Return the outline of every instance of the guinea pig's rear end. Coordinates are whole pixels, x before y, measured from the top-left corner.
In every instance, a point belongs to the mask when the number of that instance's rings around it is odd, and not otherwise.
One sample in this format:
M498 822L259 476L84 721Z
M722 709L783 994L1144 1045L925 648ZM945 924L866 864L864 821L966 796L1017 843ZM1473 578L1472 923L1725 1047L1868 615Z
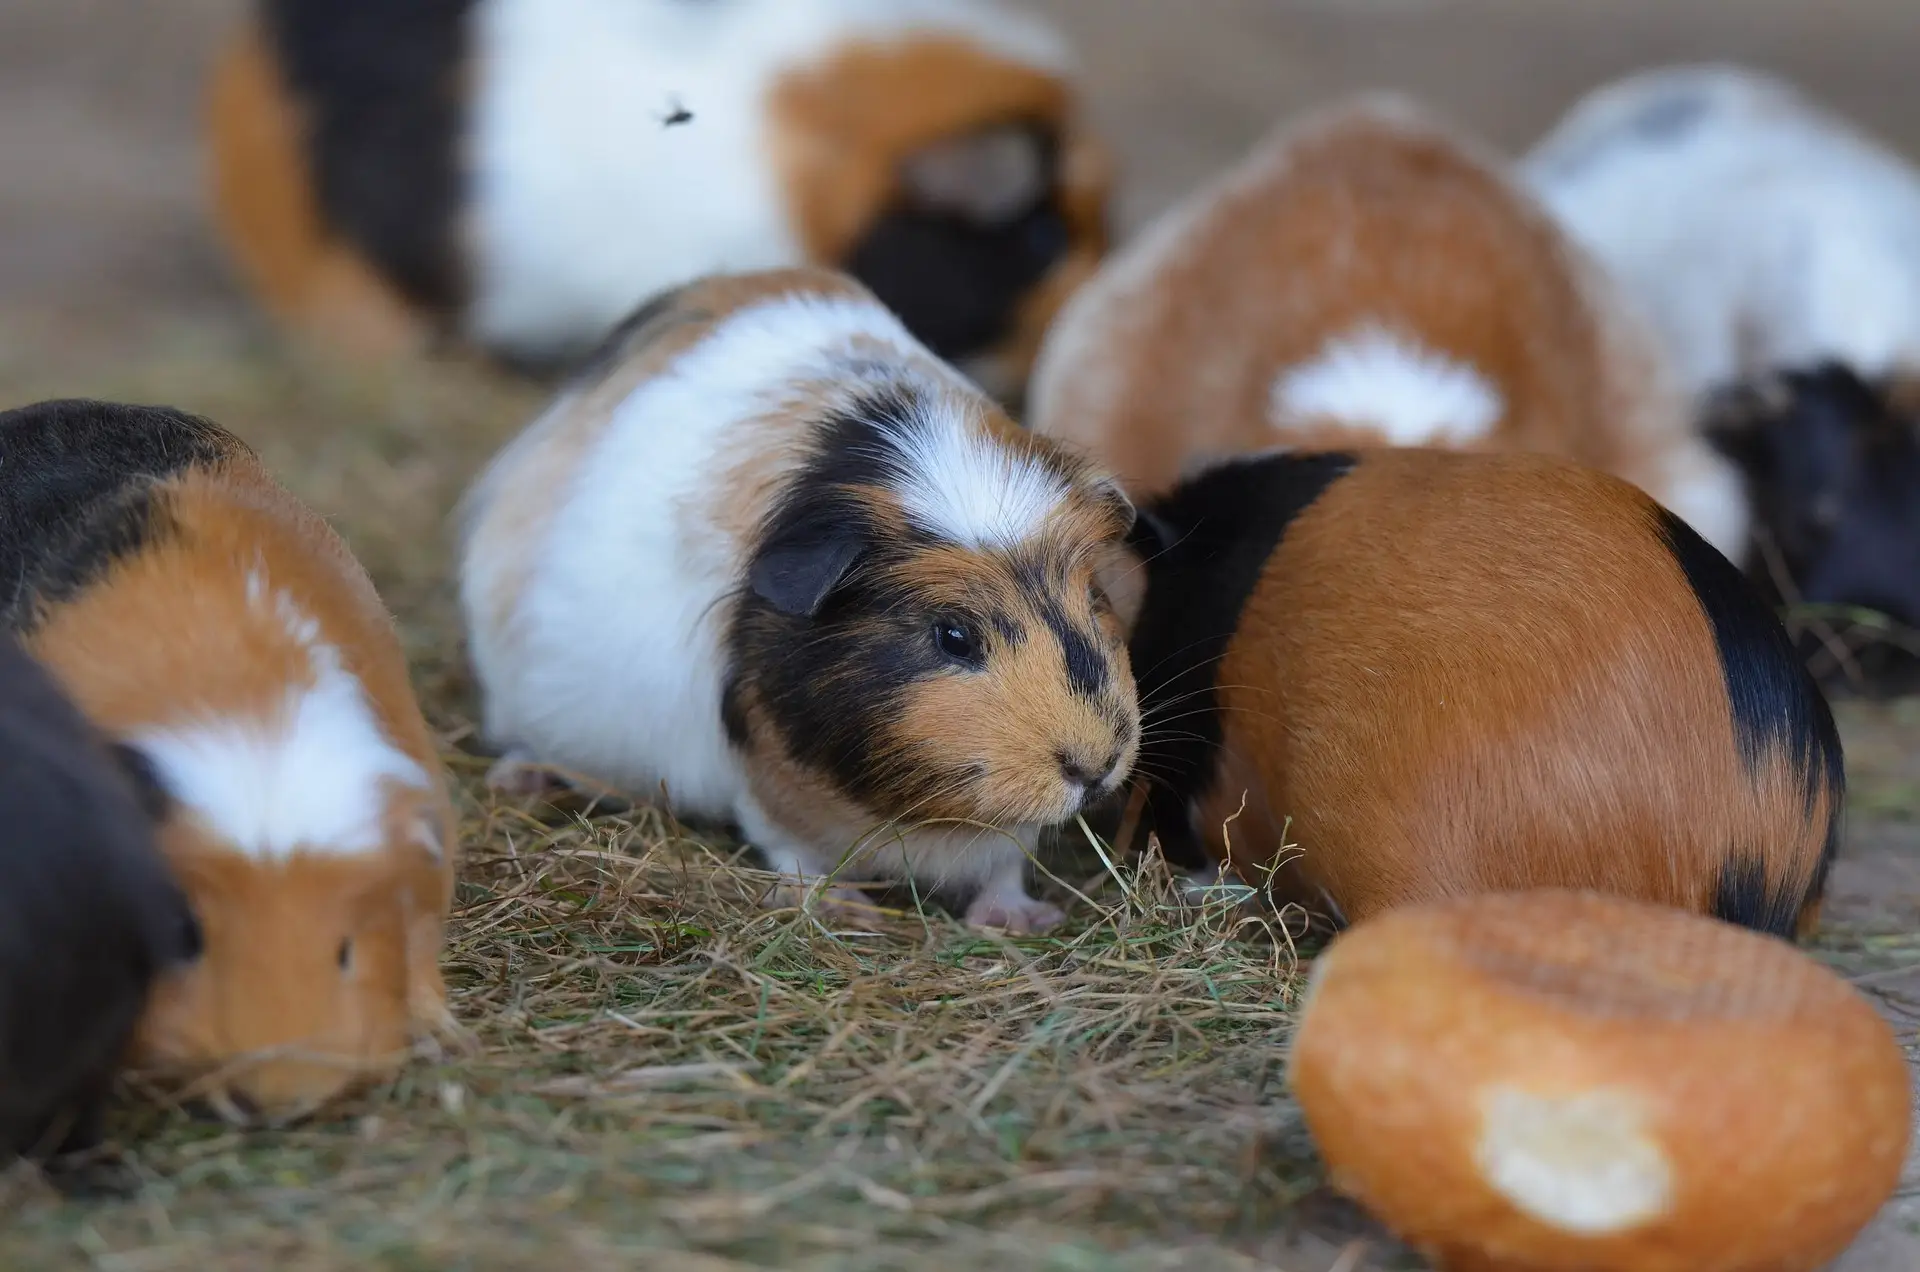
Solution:
M1165 669L1143 679L1143 771L1161 776L1151 796L1152 822L1173 859L1192 870L1225 859L1250 883L1352 923L1388 907L1433 897L1549 886L1593 889L1673 905L1785 936L1812 926L1839 831L1844 785L1841 746L1827 705L1774 616L1732 565L1678 519L1623 481L1547 457L1388 450L1354 454L1272 455L1218 464L1144 511L1147 598L1131 639L1135 665Z
M301 1115L397 1068L417 1035L451 1030L438 961L456 850L451 802L390 621L364 572L325 523L274 483L245 444L213 423L166 409L68 400L0 414L0 440L10 460L0 476L0 569L11 586L10 624L86 712L142 769L167 863L194 906L203 949L158 980L133 1041L132 1066L231 1116L280 1119Z
M11 637L0 637L0 870L7 882L0 890L0 1154L59 1161L94 1148L101 1138L101 1104L156 979L198 954L198 935L188 903L160 857L148 808L143 805L138 760L108 745L43 669Z

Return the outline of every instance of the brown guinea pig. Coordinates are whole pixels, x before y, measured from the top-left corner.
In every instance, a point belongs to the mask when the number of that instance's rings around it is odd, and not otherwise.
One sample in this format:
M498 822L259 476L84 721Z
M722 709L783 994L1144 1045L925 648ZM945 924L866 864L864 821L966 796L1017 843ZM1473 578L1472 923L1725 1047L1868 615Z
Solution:
M1039 19L986 0L568 0L468 0L424 6L377 0L256 0L254 17L222 57L213 81L208 123L217 224L253 289L283 322L378 352L416 347L431 334L452 334L521 364L552 364L583 354L646 296L709 272L814 264L843 268L868 285L923 341L997 393L1018 394L1047 322L1106 249L1109 160L1087 130L1063 40Z
M1113 256L1064 308L1041 348L1028 405L1034 429L1081 446L1116 473L1135 500L1150 498L1213 459L1282 446L1315 450L1390 445L1552 453L1612 472L1643 487L1736 561L1744 550L1748 516L1736 470L1701 439L1644 319L1486 148L1429 120L1410 101L1383 94L1344 102L1279 127L1237 167L1192 194Z
M1600 891L1686 908L1779 935L1812 925L1839 830L1844 784L1841 745L1828 707L1775 617L1733 566L1674 515L1622 480L1553 457L1386 448L1348 453L1274 454L1223 461L1141 510L1134 550L1148 560L1145 599L1130 644L1144 702L1140 772L1152 778L1147 807L1170 861L1191 871L1227 859L1245 881L1352 923L1402 902L1551 885Z
M200 921L201 957L159 979L133 1042L133 1066L204 1086L211 1102L228 1115L295 1116L403 1060L413 1030L451 1028L438 961L453 879L456 828L442 773L389 618L363 570L329 526L274 482L244 443L211 423L170 409L58 400L0 414L0 556L11 626L97 725L142 760L163 814L159 843Z

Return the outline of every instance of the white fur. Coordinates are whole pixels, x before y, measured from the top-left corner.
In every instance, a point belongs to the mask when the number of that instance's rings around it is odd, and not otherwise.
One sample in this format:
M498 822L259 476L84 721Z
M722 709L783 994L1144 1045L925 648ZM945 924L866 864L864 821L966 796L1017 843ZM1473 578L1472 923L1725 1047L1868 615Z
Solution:
M734 818L782 872L815 880L873 827L846 826L844 844L809 843L783 828L756 804L745 767L726 740L720 714L727 624L753 546L723 488L729 466L780 445L772 420L792 407L796 384L918 381L935 417L934 443L916 463L941 465L904 482L910 507L942 531L994 543L1029 527L1054 495L1050 483L1000 459L968 413L980 399L954 371L925 351L882 306L864 301L789 294L758 302L731 315L618 405L565 484L545 532L513 539L514 560L485 556L472 546L523 461L565 424L578 399L566 395L491 464L468 499L460 587L490 740L547 764L645 795L664 792L679 813L702 818ZM955 845L949 831L906 834L904 859L920 859L947 881L993 883L1025 861L1019 836L982 835L976 844ZM507 571L532 563L532 574L498 627L489 604ZM887 874L886 851L866 853Z
M1054 473L1027 454L1012 451L975 427L972 421L938 403L915 419L912 428L891 434L905 456L905 469L896 476L896 487L909 517L922 529L964 546L985 549L1012 547L1035 535L1071 493L1067 485Z
M1484 1181L1526 1214L1561 1231L1582 1236L1594 1237L1629 1232L1670 1212L1674 1199L1673 1169L1659 1143L1651 1137L1641 1105L1631 1092L1602 1090L1549 1097L1502 1085L1488 1090L1481 1098L1481 1128L1474 1155Z
M1472 442L1488 435L1504 413L1503 400L1495 386L1470 365L1425 347L1416 341L1371 323L1330 340L1313 360L1286 368L1274 379L1269 417L1282 430L1317 419L1333 419L1376 427L1392 445L1405 446Z
M922 32L966 38L1014 61L1057 72L1066 69L1065 47L1037 20L979 0L748 0L695 4L679 0L480 0L473 16L477 73L470 142L472 169L471 246L475 261L475 296L468 317L469 332L482 341L527 354L563 353L592 343L645 297L701 274L801 264L804 253L775 166L764 97L779 77L855 40L887 41ZM673 128L661 122L678 105L693 115Z
M1920 364L1920 173L1882 145L1774 77L1734 66L1702 65L1646 71L1605 86L1578 103L1521 164L1522 177L1579 240L1609 267L1661 331L1692 394L1776 366L1837 357L1869 375Z
M358 679L347 671L337 650L320 639L319 624L283 592L270 595L263 575L257 570L248 575L246 592L257 608L269 608L310 659L311 683L289 685L281 697L255 713L181 718L133 735L130 741L151 758L170 792L233 850L262 860L281 861L295 854L354 855L376 852L385 844L384 814L389 781L424 788L430 780L422 767L386 737Z

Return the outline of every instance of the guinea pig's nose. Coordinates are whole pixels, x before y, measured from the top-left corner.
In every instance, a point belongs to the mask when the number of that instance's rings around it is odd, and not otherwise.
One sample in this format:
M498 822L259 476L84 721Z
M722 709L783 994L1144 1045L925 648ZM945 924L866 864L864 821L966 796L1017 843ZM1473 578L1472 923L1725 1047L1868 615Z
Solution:
M1060 751L1057 755L1063 777L1069 782L1088 790L1100 789L1112 778L1121 758L1118 754L1110 758L1102 765L1087 766L1065 751Z

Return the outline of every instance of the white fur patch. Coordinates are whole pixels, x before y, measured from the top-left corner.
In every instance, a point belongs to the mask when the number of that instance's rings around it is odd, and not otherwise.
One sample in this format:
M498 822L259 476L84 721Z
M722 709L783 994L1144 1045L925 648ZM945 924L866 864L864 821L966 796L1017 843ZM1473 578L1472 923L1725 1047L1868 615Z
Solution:
M1035 535L1071 492L1060 476L1031 455L1015 449L980 430L956 401L947 400L929 403L907 427L885 430L904 458L896 488L909 519L924 530L958 544L983 549L1012 547Z
M1277 376L1271 390L1270 419L1282 430L1319 418L1376 426L1392 445L1405 446L1470 442L1486 436L1505 409L1498 390L1474 368L1376 325L1369 325L1330 340L1314 360L1287 368Z
M1553 1098L1501 1086L1485 1093L1476 1158L1483 1180L1523 1212L1564 1232L1587 1236L1615 1234L1635 1228L1664 1214L1673 1203L1673 1170L1663 1151L1645 1130L1639 1104L1630 1093L1599 1091Z
M638 0L479 0L472 18L477 76L471 118L471 242L475 259L475 297L466 321L479 339L532 356L589 345L647 296L702 274L801 264L805 253L773 158L776 140L764 99L782 77L859 40L884 44L914 35L957 36L1015 62L1059 73L1067 64L1063 42L1039 19L979 0L735 0L719 5ZM670 128L662 123L678 107L692 117Z
M429 775L387 739L367 702L361 683L345 669L336 650L319 641L319 625L282 592L268 598L263 577L256 570L246 579L249 600L271 609L312 659L313 683L289 686L279 701L259 714L183 720L133 736L130 740L151 758L171 793L235 850L265 860L282 860L294 854L351 855L376 851L384 843L384 784L388 779L424 788Z

